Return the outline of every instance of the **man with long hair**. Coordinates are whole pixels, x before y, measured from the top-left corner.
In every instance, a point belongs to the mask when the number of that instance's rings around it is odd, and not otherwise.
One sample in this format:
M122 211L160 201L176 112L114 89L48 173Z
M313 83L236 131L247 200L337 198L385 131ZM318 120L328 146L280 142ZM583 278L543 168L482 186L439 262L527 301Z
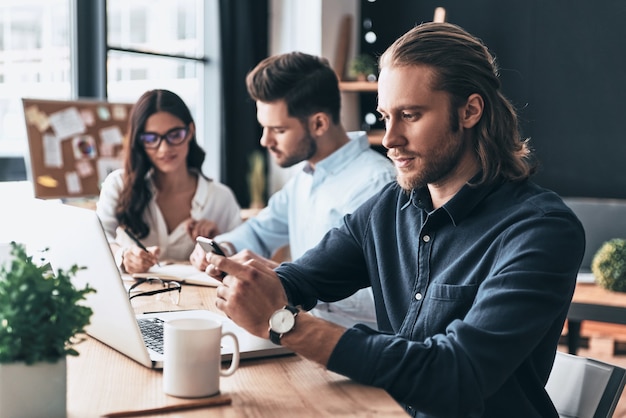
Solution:
M533 167L528 141L520 137L515 110L501 92L495 60L481 41L457 26L446 23L426 23L413 28L395 42L380 58L378 110L387 127L383 143L396 168L397 180L345 219L342 226L329 232L318 246L293 263L285 263L272 272L253 260L242 264L214 255L207 256L213 268L227 273L217 291L217 307L254 335L270 338L330 369L361 383L384 388L415 417L559 417L545 389L571 299L584 249L584 231L579 221L558 195L531 182ZM360 325L345 329L305 313L318 300L338 300L370 285L374 291L379 331Z

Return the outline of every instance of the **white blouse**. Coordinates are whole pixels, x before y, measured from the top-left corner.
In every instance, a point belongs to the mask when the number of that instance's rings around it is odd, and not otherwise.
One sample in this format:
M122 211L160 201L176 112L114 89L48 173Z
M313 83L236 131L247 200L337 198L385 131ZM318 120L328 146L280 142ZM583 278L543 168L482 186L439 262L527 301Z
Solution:
M225 185L198 175L197 189L192 201L190 216L193 220L207 219L216 223L219 233L227 232L236 227L242 222L240 208L231 189ZM154 185L150 176L146 178L153 192L153 196L144 213L144 220L150 229L149 234L140 241L147 247L154 246L160 246L160 259L169 260L187 261L195 245L195 241L187 234L185 221L180 224L168 234L165 220L156 200L158 191ZM96 209L104 230L110 243L115 243L123 247L134 245L133 241L123 232L115 216L115 211L123 186L123 169L118 169L108 175L103 183Z

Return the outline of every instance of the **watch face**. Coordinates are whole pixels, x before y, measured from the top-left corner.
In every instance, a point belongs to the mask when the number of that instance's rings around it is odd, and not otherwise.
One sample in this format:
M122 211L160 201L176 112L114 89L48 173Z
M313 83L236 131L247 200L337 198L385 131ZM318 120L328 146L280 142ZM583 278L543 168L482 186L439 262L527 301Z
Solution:
M295 324L295 319L294 314L290 311L286 309L282 309L275 312L270 319L270 326L273 331L277 333L282 334L287 332L291 330Z

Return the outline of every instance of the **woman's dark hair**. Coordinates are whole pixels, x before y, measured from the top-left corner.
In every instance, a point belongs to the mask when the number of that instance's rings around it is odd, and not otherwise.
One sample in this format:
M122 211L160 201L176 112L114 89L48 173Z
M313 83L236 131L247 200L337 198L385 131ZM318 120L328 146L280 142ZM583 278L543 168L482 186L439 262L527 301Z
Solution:
M482 41L453 24L428 22L415 27L398 39L384 52L379 61L380 68L388 67L425 65L434 69L436 75L431 88L449 93L451 97L451 109L454 110L465 103L470 95L476 93L483 98L484 108L482 117L474 128L473 146L482 167L482 177L479 183L490 182L496 179L521 180L529 177L535 171L535 166L531 159L531 151L527 140L522 139L519 130L517 114L513 106L502 93L496 62ZM457 120L451 117L454 126Z
M151 90L144 93L133 106L130 116L125 147L125 154L123 186L116 209L116 217L120 225L127 227L141 239L149 234L149 228L144 219L144 212L152 197L152 192L146 180L146 176L153 166L142 144L137 137L144 132L147 119L157 112L166 112L178 118L187 126L194 123L190 110L181 98L173 92L166 90ZM197 144L195 132L189 142L189 150L187 156L187 167L200 173L205 157L205 151Z
M303 122L311 115L317 112L324 112L330 114L334 124L340 123L340 94L337 76L326 59L300 52L292 52L269 57L260 62L246 77L246 82L249 95L255 100L267 103L285 99L289 115Z

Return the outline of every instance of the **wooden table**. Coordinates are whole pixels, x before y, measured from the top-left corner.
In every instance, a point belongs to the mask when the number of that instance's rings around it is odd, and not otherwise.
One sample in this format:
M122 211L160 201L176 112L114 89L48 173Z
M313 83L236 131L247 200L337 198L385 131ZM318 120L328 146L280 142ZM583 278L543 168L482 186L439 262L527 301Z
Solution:
M233 376L221 378L220 385L222 395L229 395L232 399L232 405L172 412L163 417L235 417L298 417L355 416L406 416L405 411L384 390L357 384L295 354L281 357L242 361L239 368ZM76 347L81 354L77 357L68 357L68 385L67 411L70 418L96 417L111 412L145 409L194 401L168 396L162 392L162 372L146 368L96 340L89 338ZM217 311L214 304L215 290L211 288L184 285L179 309L208 309ZM137 311L172 308L148 298L143 298L135 307Z
M568 330L568 350L570 354L576 354L580 343L580 333L581 325L583 320L588 320L618 324L626 324L626 293L608 291L600 287L593 283L578 283L573 298L568 314L567 320Z

